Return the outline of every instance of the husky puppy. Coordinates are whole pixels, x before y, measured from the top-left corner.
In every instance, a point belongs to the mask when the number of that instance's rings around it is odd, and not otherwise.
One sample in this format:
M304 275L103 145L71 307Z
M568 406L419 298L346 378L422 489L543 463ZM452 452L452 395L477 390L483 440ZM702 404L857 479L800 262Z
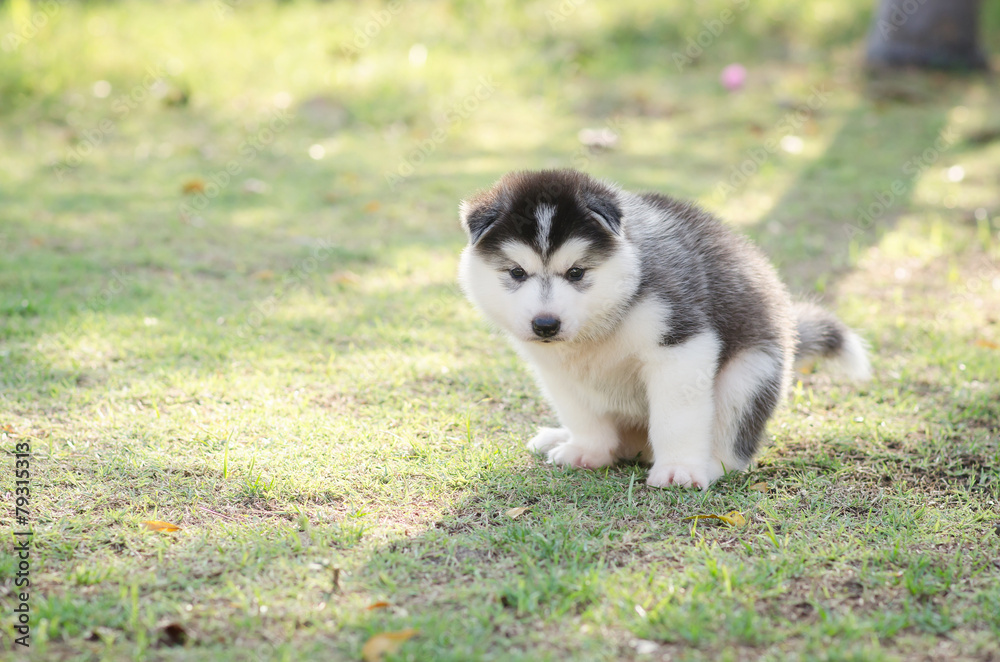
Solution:
M757 248L697 206L654 193L634 194L571 170L508 173L491 188L461 203L460 219L470 241L460 258L459 279L464 292L488 319L503 330L521 356L534 368L541 388L554 407L562 428L541 428L527 446L557 464L593 469L641 455L652 462L647 485L706 488L727 471L745 469L757 450L767 422L787 390L793 365L823 358L853 379L866 379L871 371L863 341L832 314L812 304L794 304L769 262Z

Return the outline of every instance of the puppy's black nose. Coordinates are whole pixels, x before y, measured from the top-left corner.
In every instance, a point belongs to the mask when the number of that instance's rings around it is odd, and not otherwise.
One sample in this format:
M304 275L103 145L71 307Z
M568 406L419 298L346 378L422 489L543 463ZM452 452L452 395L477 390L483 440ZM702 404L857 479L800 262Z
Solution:
M555 336L559 331L561 323L559 319L547 316L539 316L532 320L532 327L535 334L542 338L549 338Z

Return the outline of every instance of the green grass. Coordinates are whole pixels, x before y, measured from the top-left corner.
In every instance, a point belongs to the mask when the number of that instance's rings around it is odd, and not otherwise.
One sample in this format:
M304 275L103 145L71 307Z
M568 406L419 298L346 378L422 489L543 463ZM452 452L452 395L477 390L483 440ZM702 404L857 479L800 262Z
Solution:
M1000 219L997 91L984 78L911 73L870 80L859 71L870 1L747 4L701 56L678 72L672 56L733 3L720 0L666 7L590 1L582 3L404 2L363 49L344 48L389 6L376 3L61 3L37 33L0 57L0 431L5 451L24 441L32 445L32 659L357 659L367 637L386 630L420 629L390 660L810 659L826 660L990 659L1000 654L1000 449ZM749 472L726 477L707 493L646 489L644 466L625 465L594 473L550 468L522 448L536 426L555 422L525 367L460 296L453 277L463 237L457 223L457 200L514 168L576 166L634 189L653 188L701 201L762 244L797 293L823 300L871 341L878 379L862 388L803 374L767 433L772 441ZM0 651L11 652L14 556L0 554ZM617 150L590 154L577 141L578 130L607 125L622 136ZM733 60L747 64L750 85L730 95L718 85L719 69ZM682 518L736 509L747 515L746 528L730 529ZM42 11L21 1L0 6L0 39L19 25L17 13ZM14 457L6 455L0 491L13 504ZM889 191L894 197L886 212L859 221L859 213ZM759 151L787 135L802 138L801 150ZM139 523L152 518L176 523L177 533L146 532ZM751 163L747 181L718 193L735 168ZM987 44L996 51L996 10L985 16ZM188 635L179 645L164 626L175 623ZM14 527L12 505L0 513L4 532ZM950 137L944 149L925 153L942 133Z

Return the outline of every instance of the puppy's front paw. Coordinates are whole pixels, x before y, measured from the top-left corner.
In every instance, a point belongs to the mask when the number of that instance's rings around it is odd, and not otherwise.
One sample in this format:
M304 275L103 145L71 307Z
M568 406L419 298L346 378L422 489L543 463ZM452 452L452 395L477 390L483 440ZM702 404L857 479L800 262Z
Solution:
M558 465L567 465L579 468L594 469L609 466L614 463L615 457L609 449L596 449L579 446L571 442L566 442L551 450L548 455L549 462Z
M693 462L683 463L675 463L663 462L654 464L649 473L646 481L647 485L654 487L665 487L674 486L706 490L713 479L706 464Z
M569 431L565 428L557 428L541 427L535 436L527 444L528 449L533 452L544 453L549 451L559 445L568 442L571 436Z

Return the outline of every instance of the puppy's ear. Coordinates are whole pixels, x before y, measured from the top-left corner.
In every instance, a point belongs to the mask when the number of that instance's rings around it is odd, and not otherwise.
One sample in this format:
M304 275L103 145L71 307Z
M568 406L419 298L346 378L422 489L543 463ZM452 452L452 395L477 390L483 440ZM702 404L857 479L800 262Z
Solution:
M595 220L597 220L610 234L621 235L621 211L613 195L609 193L589 191L584 194L584 204Z
M460 216L462 225L468 236L470 245L475 245L488 229L500 219L500 210L495 200L478 196L469 200L461 201L460 206Z

